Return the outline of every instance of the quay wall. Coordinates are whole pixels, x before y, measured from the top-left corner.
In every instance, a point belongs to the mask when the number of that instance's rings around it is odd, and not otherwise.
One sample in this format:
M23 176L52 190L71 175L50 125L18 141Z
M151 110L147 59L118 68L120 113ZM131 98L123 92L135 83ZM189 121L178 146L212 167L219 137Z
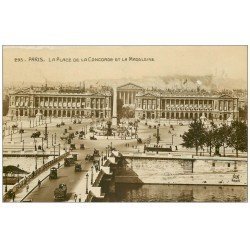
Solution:
M115 181L119 183L134 183L157 184L191 184L222 185L247 185L247 159L243 158L238 159L236 158L225 158L227 157L219 158L212 157L210 158L206 157L202 158L169 158L137 157L131 157L125 157L129 163L127 168L116 171ZM233 177L238 174L238 179Z

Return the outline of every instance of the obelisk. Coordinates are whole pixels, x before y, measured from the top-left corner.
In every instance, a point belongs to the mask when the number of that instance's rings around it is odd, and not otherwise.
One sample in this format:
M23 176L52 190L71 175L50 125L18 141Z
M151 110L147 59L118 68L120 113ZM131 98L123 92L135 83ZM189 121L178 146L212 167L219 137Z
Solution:
M112 124L113 126L117 126L117 89L115 86L113 89L113 109L112 120Z

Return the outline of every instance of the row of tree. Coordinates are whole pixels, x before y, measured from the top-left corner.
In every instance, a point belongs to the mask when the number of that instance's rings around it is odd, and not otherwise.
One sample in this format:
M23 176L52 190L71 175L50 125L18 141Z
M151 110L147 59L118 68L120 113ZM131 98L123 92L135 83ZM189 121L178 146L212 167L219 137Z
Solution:
M205 126L200 120L194 120L189 126L189 130L182 135L183 141L182 145L187 148L195 148L197 156L199 149L204 150L205 147L207 147L209 151L210 157L214 149L214 155L220 155L220 148L223 147L223 156L225 156L225 148L229 147L235 150L237 158L239 151L243 152L247 152L247 123L240 121L234 121L229 125L225 124L221 125L217 125L212 122L209 126Z

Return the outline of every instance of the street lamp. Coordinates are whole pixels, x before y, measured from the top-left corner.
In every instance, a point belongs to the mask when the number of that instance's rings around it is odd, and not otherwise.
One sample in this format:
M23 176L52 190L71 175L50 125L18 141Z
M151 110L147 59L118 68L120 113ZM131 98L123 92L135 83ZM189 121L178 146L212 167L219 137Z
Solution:
M42 136L41 140L42 138L42 152L43 150L43 142L44 138Z
M18 171L18 184L19 182L19 164L17 165Z
M59 150L59 157L60 155L60 144L58 144Z
M55 137L55 145L56 143L56 132L55 135L54 139Z
M37 155L36 153L35 160L35 170L37 170Z
M44 150L43 153L43 165L45 163L44 160Z
M86 177L86 194L88 194L88 180L89 174L87 172ZM7 191L6 190L6 192L7 192Z
M54 160L55 158L55 145L53 146L54 148Z
M7 192L8 191L7 182L8 173L6 171L5 175L6 179L5 177L5 184L6 182L5 188L5 192Z
M22 140L22 151L24 151L24 140Z
M53 142L53 133L52 136L52 147L54 143Z
M11 142L12 140L12 130L11 132Z
M35 151L37 151L37 149L36 142L38 141L34 140L35 144Z
M93 168L94 168L92 164L91 169L91 186L93 183Z
M103 167L103 152L102 150L102 154L101 163Z

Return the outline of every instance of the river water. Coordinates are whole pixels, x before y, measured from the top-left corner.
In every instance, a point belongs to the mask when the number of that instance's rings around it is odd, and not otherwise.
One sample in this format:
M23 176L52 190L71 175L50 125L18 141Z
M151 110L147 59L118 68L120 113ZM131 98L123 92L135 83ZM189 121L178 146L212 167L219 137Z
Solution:
M195 185L158 185L150 184L116 184L116 185L112 192L108 192L106 193L104 201L115 202L242 202L247 201L247 186L217 186Z

